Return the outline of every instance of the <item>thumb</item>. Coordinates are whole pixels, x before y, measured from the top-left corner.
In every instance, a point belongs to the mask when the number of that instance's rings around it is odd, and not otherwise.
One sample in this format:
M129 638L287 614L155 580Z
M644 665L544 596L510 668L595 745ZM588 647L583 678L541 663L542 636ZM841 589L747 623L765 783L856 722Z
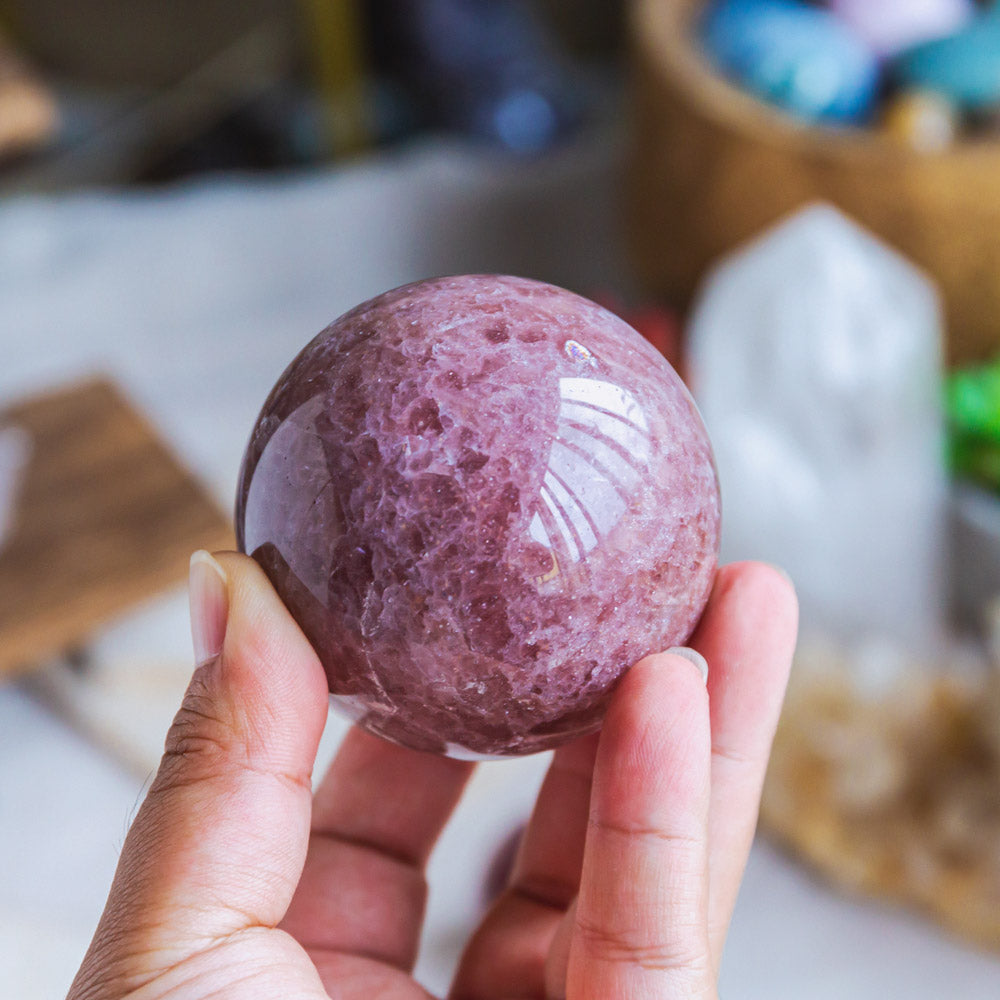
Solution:
M196 552L191 561L191 612L197 667L181 707L168 734L162 763L126 840L102 920L85 962L115 967L132 978L151 975L246 927L277 925L285 913L302 870L308 843L311 806L311 772L327 712L327 684L317 657L256 563L241 554Z

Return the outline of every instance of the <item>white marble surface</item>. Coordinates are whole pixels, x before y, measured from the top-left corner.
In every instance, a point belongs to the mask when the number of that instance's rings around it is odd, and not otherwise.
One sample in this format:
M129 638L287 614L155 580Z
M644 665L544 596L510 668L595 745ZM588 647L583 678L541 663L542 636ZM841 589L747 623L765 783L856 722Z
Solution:
M228 506L246 434L268 388L305 340L343 310L384 288L436 273L500 269L551 280L585 292L626 283L617 229L615 143L596 140L530 168L499 164L434 145L331 173L263 182L205 182L152 195L95 194L0 204L0 401L93 370L113 373ZM100 911L125 832L186 676L190 654L183 594L178 591L139 610L103 633L95 643L95 680L120 692L120 717L100 722L104 748L78 734L32 689L10 684L0 692L0 998L50 1000L63 996ZM1000 961L947 940L918 917L840 898L765 845L755 849L727 952L722 991L728 1000L882 998L986 1000L1000 995ZM441 991L459 943L478 912L482 873L493 850L527 811L545 761L538 758L483 767L432 861L432 895L421 978ZM327 758L343 727L335 722L324 744Z

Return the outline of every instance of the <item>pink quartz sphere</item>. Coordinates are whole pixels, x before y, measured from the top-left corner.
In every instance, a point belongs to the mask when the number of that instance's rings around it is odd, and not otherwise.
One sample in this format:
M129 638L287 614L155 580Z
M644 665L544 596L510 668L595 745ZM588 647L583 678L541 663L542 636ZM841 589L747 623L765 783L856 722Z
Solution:
M307 345L276 383L254 427L240 474L236 515L239 543L263 568L324 664L334 705L371 732L412 748L463 757L515 755L543 750L597 729L616 680L642 656L686 642L700 617L713 582L718 550L720 503L711 445L693 401L671 366L627 324L596 304L554 286L519 278L479 275L430 279L385 293L342 316Z

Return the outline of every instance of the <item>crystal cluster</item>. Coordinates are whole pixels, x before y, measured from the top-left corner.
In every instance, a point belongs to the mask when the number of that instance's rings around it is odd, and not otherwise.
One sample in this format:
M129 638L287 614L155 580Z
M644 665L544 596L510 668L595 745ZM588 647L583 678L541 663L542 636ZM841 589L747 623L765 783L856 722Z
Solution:
M718 548L719 502L712 450L694 403L668 363L624 322L586 299L543 283L494 275L434 279L388 292L344 315L314 339L283 374L262 409L244 459L237 499L237 530L241 549L255 556L314 646L327 671L334 704L368 730L410 747L459 756L508 755L538 751L598 728L610 690L622 672L642 656L686 641L697 622L712 584Z

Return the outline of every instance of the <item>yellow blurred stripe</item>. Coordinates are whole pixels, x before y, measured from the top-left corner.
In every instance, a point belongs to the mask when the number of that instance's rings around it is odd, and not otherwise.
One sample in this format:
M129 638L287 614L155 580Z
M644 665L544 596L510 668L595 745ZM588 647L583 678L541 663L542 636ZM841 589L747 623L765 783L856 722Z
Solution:
M356 152L368 146L369 138L366 114L364 42L360 9L357 0L300 0L313 61L317 87L324 105L329 151L332 155L343 155Z

